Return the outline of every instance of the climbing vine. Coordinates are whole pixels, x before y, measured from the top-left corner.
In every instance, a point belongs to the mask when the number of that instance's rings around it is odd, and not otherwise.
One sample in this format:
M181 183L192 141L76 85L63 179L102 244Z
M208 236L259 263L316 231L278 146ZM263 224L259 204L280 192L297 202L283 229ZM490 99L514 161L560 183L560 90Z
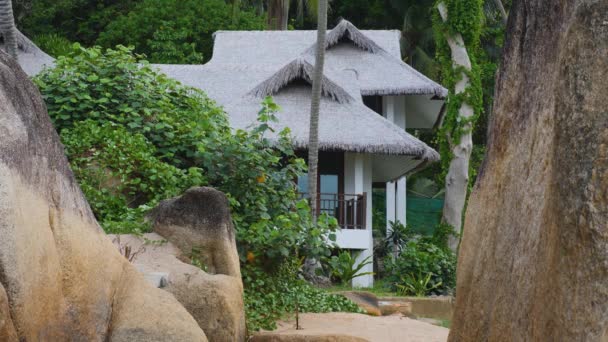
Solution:
M476 58L480 53L479 43L483 19L482 0L438 0L433 11L433 26L435 37L437 59L441 65L443 84L448 90L448 96L446 102L446 110L443 123L437 138L441 157L442 167L441 180L445 179L452 157L452 146L457 145L464 134L472 130L483 109L483 92L481 84L481 71ZM446 37L459 33L463 39L468 52L472 67L470 71L461 66L454 66ZM459 110L463 102L468 104L474 109L474 115L465 119L459 116ZM461 79L463 74L469 78L469 84L463 93L455 94L455 86ZM437 9L438 3L442 3L447 7L448 18L444 23Z

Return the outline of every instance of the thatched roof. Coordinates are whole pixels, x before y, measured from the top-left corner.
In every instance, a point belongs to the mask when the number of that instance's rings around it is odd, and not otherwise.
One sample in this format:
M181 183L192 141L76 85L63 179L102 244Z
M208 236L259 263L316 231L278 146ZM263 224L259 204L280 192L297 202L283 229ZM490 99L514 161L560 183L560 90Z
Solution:
M443 97L446 93L445 89L400 60L399 31L361 31L347 21L343 21L328 33L326 60L322 89L324 94L321 103L319 133L321 150L338 150L379 154L404 155L431 161L438 160L438 154L428 146L364 105L361 97L365 95L387 95L420 94ZM215 34L214 56L206 65L156 65L163 72L183 83L202 89L213 99L226 108L233 128L247 128L254 124L260 107L261 97L272 95L281 108L275 128L290 127L296 147L305 148L308 144L311 80L314 62L314 46L317 31L220 31Z
M303 58L297 58L282 68L269 78L258 85L247 94L262 98L274 95L280 90L294 81L300 79L312 84L314 66ZM333 99L339 103L348 103L354 100L344 89L324 75L321 82L322 94Z
M52 66L54 62L53 58L38 48L33 42L20 32L17 30L16 34L17 36L18 54L19 64L24 71L30 76L36 75L38 73L46 66ZM0 49L5 50L3 41L0 45Z

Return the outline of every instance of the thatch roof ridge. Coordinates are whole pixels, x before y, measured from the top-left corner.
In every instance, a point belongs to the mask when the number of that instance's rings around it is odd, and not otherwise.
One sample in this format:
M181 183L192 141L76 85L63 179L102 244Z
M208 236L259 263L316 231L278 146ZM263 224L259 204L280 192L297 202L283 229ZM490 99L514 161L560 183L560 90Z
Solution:
M302 79L311 84L314 67L302 57L298 57L284 66L271 76L253 88L248 94L262 98L268 96L274 95L280 90L293 81L298 79ZM323 95L330 97L339 103L348 103L354 100L345 90L336 83L331 80L325 75L323 75L321 87Z
M327 33L325 43L325 49L328 49L336 45L344 38L350 39L354 45L364 50L374 54L379 53L384 53L389 54L375 42L364 34L355 26L347 20L343 19L331 30ZM315 52L316 42L304 52L310 54Z

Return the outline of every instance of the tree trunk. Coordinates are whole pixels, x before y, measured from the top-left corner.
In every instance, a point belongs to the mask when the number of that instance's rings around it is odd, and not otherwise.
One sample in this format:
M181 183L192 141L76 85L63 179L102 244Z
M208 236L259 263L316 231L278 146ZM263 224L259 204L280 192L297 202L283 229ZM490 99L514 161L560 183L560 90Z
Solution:
M12 4L11 0L0 0L0 31L3 35L4 41L6 48L6 52L11 56L16 59L18 58L17 48L16 31L13 14L12 8Z
M451 250L456 252L459 244L459 238L462 228L462 219L467 193L469 177L469 162L472 149L472 135L471 124L467 123L464 128L465 132L461 136L460 141L450 141L452 155L449 167L445 182L446 186L445 198L443 212L443 221L451 226L457 234L456 236L450 236L448 243ZM462 67L468 71L471 71L471 63L463 40L460 34L455 34L446 37L451 53L454 67ZM470 84L467 75L463 72L460 79L455 86L455 94L463 93ZM458 114L462 119L466 120L474 115L474 109L464 101L459 110ZM444 3L439 3L437 6L443 21L447 20L448 13Z
M327 0L320 0L318 4L317 39L316 46L315 63L313 75L311 103L309 139L308 170L308 191L311 197L311 207L313 218L317 219L318 197L317 191L318 157L318 149L319 139L318 135L319 117L321 94L321 86L324 66L325 46L325 39L327 27Z
M267 28L270 30L287 30L288 26L288 21L290 0L269 0L268 5L268 9Z
M289 11L291 0L283 0L282 3L282 10L281 25L280 30L286 30L288 29L289 17Z
M467 206L466 221L458 258L456 300L449 341L608 341L608 112L606 98L608 91L608 0L518 0L510 10L506 38L498 76L486 156Z

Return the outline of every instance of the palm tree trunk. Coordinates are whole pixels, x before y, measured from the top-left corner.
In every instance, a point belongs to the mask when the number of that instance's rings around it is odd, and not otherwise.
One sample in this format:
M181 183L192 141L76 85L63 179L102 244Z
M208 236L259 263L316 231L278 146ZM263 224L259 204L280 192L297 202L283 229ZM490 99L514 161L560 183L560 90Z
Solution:
M317 38L314 70L313 75L310 118L309 141L308 170L308 175L309 179L308 186L308 191L311 197L311 208L313 217L316 222L318 203L317 185L318 165L318 150L319 138L318 133L321 92L321 86L323 74L325 50L325 39L327 27L327 0L319 0L318 5Z
M11 0L0 0L0 31L3 35L7 53L16 59L18 58L17 51L16 29L15 27Z
M268 0L268 9L267 28L270 30L287 30L288 25L288 21L290 0Z
M291 0L283 0L282 3L282 10L281 25L280 29L282 30L286 30L288 29L289 17L289 11Z
M450 249L456 252L459 244L459 239L462 227L462 216L466 200L469 177L469 162L472 149L472 134L471 123L468 123L459 141L450 142L452 152L453 156L451 160L445 182L446 186L445 198L443 212L443 221L451 226L457 234L457 236L450 236L448 243ZM471 63L464 42L460 33L454 34L447 34L446 39L451 50L452 59L454 68L461 67L468 71L471 71ZM455 86L455 94L463 93L470 84L469 77L463 72L460 79ZM474 110L471 105L463 101L460 107L458 115L465 120L474 115ZM443 21L447 20L448 13L445 4L441 2L437 6Z
M240 10L241 0L232 0L232 21L233 25L236 25L238 23L238 19Z

